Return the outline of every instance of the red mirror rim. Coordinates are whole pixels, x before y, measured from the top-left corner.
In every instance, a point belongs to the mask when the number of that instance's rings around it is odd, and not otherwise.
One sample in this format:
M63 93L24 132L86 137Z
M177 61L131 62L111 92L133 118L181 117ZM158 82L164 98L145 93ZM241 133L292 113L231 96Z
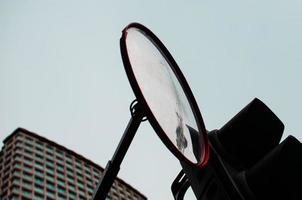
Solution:
M171 152L181 161L183 161L192 166L196 166L201 167L207 164L209 157L209 144L206 129L200 112L197 105L196 101L190 88L185 78L177 64L170 53L160 40L147 28L141 24L137 23L132 23L124 28L120 42L120 46L121 54L125 70L129 81L133 91L138 101L143 107L148 120L155 131L162 141ZM156 119L146 101L135 77L129 58L127 48L126 40L127 36L127 31L131 28L135 28L145 33L153 42L160 50L165 57L169 61L172 70L180 83L186 95L190 105L196 121L199 130L202 134L199 136L203 137L204 145L201 150L203 153L198 163L194 163L184 156L175 146L165 133Z

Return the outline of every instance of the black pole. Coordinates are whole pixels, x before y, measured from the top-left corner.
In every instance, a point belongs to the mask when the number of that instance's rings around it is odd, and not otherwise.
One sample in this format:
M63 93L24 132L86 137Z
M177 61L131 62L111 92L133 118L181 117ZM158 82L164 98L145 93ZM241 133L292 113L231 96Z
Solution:
M144 114L138 103L131 108L130 108L132 112L132 116L126 128L117 148L116 149L114 154L111 160L109 160L103 173L103 175L101 179L97 189L94 194L92 200L105 200L106 197L119 171L121 163L122 162L127 151L131 143L140 124L144 116Z

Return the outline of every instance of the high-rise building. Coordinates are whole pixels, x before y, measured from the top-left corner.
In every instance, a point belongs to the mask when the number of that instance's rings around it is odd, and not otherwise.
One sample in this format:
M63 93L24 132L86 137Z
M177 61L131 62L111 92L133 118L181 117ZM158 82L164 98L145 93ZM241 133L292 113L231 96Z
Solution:
M3 146L0 155L0 199L3 200L56 200L87 200L91 198L103 172L103 168L93 162L74 152L56 143L36 134L24 129L18 128L3 141ZM117 178L114 183L106 199L119 200L143 200L147 199L144 195L121 179Z

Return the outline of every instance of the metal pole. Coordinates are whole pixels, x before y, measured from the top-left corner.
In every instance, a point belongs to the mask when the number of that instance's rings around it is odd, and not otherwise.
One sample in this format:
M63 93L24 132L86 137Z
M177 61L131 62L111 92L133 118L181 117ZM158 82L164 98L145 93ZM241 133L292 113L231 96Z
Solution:
M122 162L127 151L131 143L140 124L144 116L144 113L138 103L131 108L130 108L132 112L132 116L126 128L117 148L116 149L114 154L111 160L109 160L103 173L103 175L101 179L97 189L94 194L92 200L105 200L106 197L119 171L121 163Z

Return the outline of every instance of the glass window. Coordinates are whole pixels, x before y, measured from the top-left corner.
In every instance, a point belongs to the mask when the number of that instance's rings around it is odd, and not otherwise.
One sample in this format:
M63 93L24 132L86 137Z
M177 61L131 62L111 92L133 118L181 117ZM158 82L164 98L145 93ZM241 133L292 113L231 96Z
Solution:
M84 181L82 175L77 174L77 176L78 180L83 181Z
M27 165L24 165L24 169L27 171L32 172L33 170L33 168Z
M14 177L16 175L20 175L21 173L22 172L18 170L14 170L13 173Z
M48 174L46 174L46 178L49 180L54 182L55 181L54 177Z
M67 155L66 156L66 160L71 163L73 162L73 161L72 157L71 157Z
M90 187L87 187L87 190L92 193L94 193L94 189Z
M54 198L55 196L54 192L47 190L46 192L47 196L52 197Z
M56 172L53 171L55 170L53 169L52 168L47 166L46 168L46 172L47 172L52 175Z
M23 195L29 198L31 197L31 192L27 190L22 190L22 195Z
M14 178L13 181L13 185L15 183L16 184L20 183L20 178Z
M44 160L43 156L36 154L35 155L36 159L42 162L44 162Z
M46 145L46 150L49 152L53 153L55 151L51 148L53 147L47 146Z
M14 192L19 193L20 189L18 186L13 186L13 189L12 189Z
M47 165L51 167L54 167L54 165L53 161L47 159L46 162Z
M63 179L65 178L64 174L58 171L57 174L57 176Z
M42 143L38 142L36 142L36 147L38 147L42 149L44 148L44 145Z
M76 167L76 171L80 174L82 174L82 172L81 168Z
M61 179L58 179L58 183L65 186L65 181Z
M48 152L46 155L47 158L53 160L53 155L49 154Z
M57 163L58 163L62 165L64 165L64 161L58 158L57 159Z
M84 188L84 184L80 182L78 182L78 186L81 186L79 187Z
M75 186L71 185L68 185L69 190L74 191L76 190Z
M35 169L35 174L38 176L43 177L43 172L39 170Z
M25 172L23 175L23 177L29 180L32 180L32 175L28 173Z
M81 196L79 196L79 200L86 200L85 197Z
M64 167L63 166L58 164L57 167L58 170L63 171L64 171Z
M21 167L21 163L19 162L15 162L14 166L17 167Z
M69 197L70 197L74 199L76 199L76 193L72 191L69 191Z
M27 182L24 182L24 180L22 186L30 190L32 190L32 186L31 183Z
M84 196L85 196L85 192L84 191L80 189L79 191L78 189L78 191L80 195L81 197L81 195Z
M34 161L30 158L26 156L24 157L24 161L30 164Z
M43 195L35 193L34 195L34 199L37 200L44 200L44 199Z
M34 182L38 184L39 185L43 185L43 179L38 177L35 177L34 180Z
M89 172L90 172L90 168L91 170L90 166L89 166L85 164L85 169Z
M19 200L19 197L17 195L13 195L12 198L12 200Z
M74 178L69 176L67 176L67 178L70 183L74 183Z
M42 193L43 195L43 188L39 187L40 186L35 185L34 190L36 192Z
M61 157L61 158L65 156L64 155L62 152L58 151L55 152L56 156Z
M64 188L60 186L59 185L58 190L59 192L65 194L66 194L66 192L65 188Z
M55 190L55 185L54 184L47 181L46 185L48 189L49 188L50 189Z
M59 195L58 198L58 200L66 200L66 197Z
M34 163L36 164L34 164L36 168L41 169L43 169L43 167L44 169L43 164L36 162Z

